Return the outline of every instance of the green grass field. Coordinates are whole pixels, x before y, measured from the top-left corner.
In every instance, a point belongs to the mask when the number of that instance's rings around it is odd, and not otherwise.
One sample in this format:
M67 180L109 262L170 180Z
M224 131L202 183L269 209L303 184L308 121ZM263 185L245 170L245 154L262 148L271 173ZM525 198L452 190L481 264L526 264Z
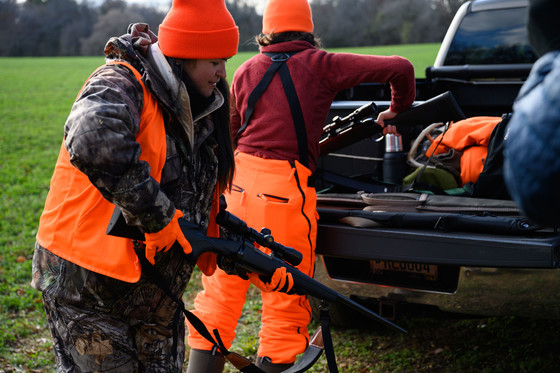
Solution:
M31 287L31 263L36 230L63 135L63 126L77 92L92 71L104 61L101 57L91 58L0 58L0 152L2 159L0 166L0 335L0 372L54 372L51 340L42 308L40 294ZM526 372L551 371L557 362L558 339L555 332L558 323L532 321L526 325L524 320L491 318L453 323L439 320L415 321L402 321L413 331L407 336L395 335L386 331L346 330L332 330L340 372L447 372L452 371L475 372ZM346 52L387 55L397 54L409 58L415 66L417 77L424 77L424 68L432 63L437 52L437 44L345 49ZM259 310L259 299L251 292L242 321L234 351L250 357L256 350ZM236 68L254 53L241 53L228 61L228 76L230 80ZM186 297L191 300L200 283L195 275ZM326 372L324 355L311 372ZM536 332L524 339L525 327ZM493 339L497 334L503 343L496 343Z

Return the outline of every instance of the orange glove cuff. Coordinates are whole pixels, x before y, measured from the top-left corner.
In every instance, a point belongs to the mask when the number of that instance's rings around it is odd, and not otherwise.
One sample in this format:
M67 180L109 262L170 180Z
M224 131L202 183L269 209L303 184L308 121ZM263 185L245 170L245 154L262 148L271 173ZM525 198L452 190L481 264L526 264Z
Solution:
M293 286L294 282L292 274L287 272L286 267L277 268L271 278L270 282L266 283L262 281L258 274L252 273L247 274L251 282L258 288L262 291L267 292L280 291L285 293L289 293Z
M169 250L175 242L178 242L181 246L186 254L190 254L192 252L192 248L189 242L184 236L178 223L178 219L183 216L183 212L177 209L176 210L173 217L169 224L159 231L154 233L149 233L145 234L146 244L146 258L152 265L155 264L155 255L157 252Z

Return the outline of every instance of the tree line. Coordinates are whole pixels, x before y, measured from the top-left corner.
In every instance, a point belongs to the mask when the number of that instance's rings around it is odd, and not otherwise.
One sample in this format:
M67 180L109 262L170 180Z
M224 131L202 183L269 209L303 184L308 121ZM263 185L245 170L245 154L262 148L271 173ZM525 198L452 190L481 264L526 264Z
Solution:
M167 11L148 6L129 3L123 0L105 0L100 3L72 0L0 0L0 19L3 29L0 35L0 56L85 56L102 55L105 44L110 37L125 34L129 23L144 22L157 34L157 29ZM437 42L441 41L456 10L466 0L310 0L315 26L314 32L320 39L324 48ZM254 37L261 31L261 16L254 7L239 0L226 0L227 6L240 29L240 51L257 51Z

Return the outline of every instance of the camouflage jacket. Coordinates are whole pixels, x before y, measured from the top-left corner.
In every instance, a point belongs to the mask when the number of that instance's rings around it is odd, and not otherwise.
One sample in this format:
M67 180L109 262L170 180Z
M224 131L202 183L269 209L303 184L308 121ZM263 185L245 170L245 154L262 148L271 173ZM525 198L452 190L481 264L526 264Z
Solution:
M129 63L142 74L143 82L154 95L163 112L166 129L167 154L160 183L150 177L150 169L148 164L139 160L140 146L135 140L139 127L143 101L142 87L131 71L123 65L106 65L94 73L86 83L73 106L64 128L64 144L70 155L71 163L86 175L101 192L104 197L121 208L129 224L139 225L146 232L156 232L163 228L172 218L175 208L182 210L186 219L201 226L205 232L213 194L217 178L217 159L214 152L216 144L213 135L212 113L225 102L222 96L216 88L213 103L194 119L191 114L189 98L183 82L170 73L171 69L157 46L157 37L151 32L146 24L134 24L129 27L129 33L109 40L105 48L106 61L121 60Z

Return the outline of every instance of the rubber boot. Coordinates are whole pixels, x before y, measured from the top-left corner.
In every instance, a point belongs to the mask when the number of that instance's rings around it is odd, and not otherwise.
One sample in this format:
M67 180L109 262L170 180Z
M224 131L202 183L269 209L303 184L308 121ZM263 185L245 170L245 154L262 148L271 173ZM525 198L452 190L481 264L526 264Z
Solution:
M191 349L188 361L187 373L222 373L225 363L225 357L217 351L214 355L211 351L203 350Z
M262 370L267 373L279 373L284 371L293 366L293 363L285 364L275 364L271 362L270 358L266 357L258 357L256 362L256 366Z

